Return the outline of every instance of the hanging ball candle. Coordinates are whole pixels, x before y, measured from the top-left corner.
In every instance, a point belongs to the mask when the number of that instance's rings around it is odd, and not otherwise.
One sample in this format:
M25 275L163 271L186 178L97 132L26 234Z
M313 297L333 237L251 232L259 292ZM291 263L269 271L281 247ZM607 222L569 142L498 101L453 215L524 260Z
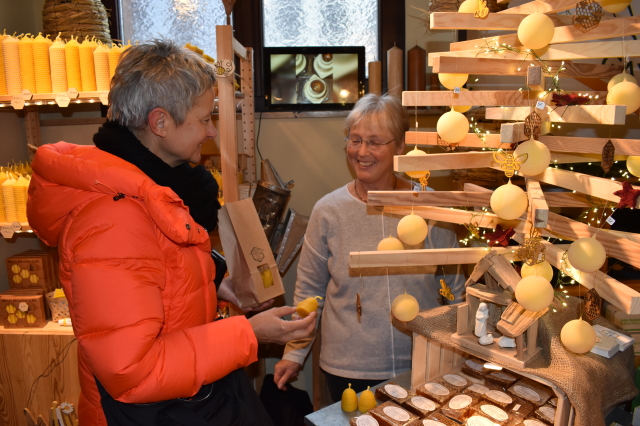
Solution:
M574 269L584 272L593 272L601 268L606 259L606 251L600 242L596 240L595 233L593 237L580 238L572 243L569 248L567 258Z
M532 138L531 139L521 144L515 149L514 156L517 158L522 155L527 154L526 157L519 158L518 161L524 161L520 165L519 173L526 176L534 176L543 172L549 165L551 158L550 152L546 145Z
M426 175L430 171L408 171L404 173L413 178L418 179ZM410 156L423 156L427 155L427 153L423 151L418 149L416 145L413 150L410 151L405 155Z
M402 250L404 250L404 247L401 241L391 236L390 236L380 241L377 247L377 251Z
M403 293L395 298L392 303L391 310L394 317L400 321L405 322L413 320L417 315L419 311L419 306L418 302L416 298L406 293Z
M355 391L351 389L351 385L349 382L348 388L344 390L342 395L341 402L341 407L343 411L348 412L352 412L358 409L358 404L357 397Z
M454 111L449 111L442 115L438 120L436 128L438 135L446 142L452 144L458 143L465 138L468 133L469 125L468 119L461 113Z
M301 318L306 318L311 312L315 312L318 307L318 300L322 300L322 297L318 296L310 297L302 301L297 305L296 312Z
M551 281L553 277L553 270L551 266L548 261L544 261L533 265L528 265L527 263L523 263L521 270L521 277L524 278L529 277L527 276L537 275Z
M458 13L472 13L476 12L478 5L478 0L465 0L460 6L458 10Z
M438 73L439 80L442 85L447 89L452 90L456 87L461 87L467 82L469 75L467 74L443 73Z
M629 172L629 173L633 175L633 176L640 177L640 156L629 156L626 161L626 165Z
M554 35L555 28L552 20L546 14L540 13L533 13L522 20L518 27L517 33L519 41L525 46L530 49L540 49L546 47L551 41Z
M582 354L590 351L596 343L596 332L590 324L580 318L566 323L561 330L560 337L563 344L567 349L577 354Z
M553 300L554 295L554 291L552 286L548 280L541 276L535 275L530 275L518 282L515 291L515 296L518 303L524 308L530 311L536 312L541 311L547 308Z
M428 226L424 219L412 213L411 213L400 220L397 227L398 238L405 244L412 246L422 243L428 234Z
M472 107L472 105L456 105L452 106L452 109L457 112L462 113L468 112ZM459 90L464 91L469 91L469 90L465 88L462 88Z
M624 81L619 83L612 87L612 88L607 96L607 104L612 105L626 105L626 114L628 115L634 112L640 108L640 87L636 84L630 81Z
M599 2L604 11L611 13L616 13L620 12L625 9L631 4L631 0L603 0Z
M490 199L490 204L491 208L496 215L502 219L507 220L511 220L519 218L526 211L528 204L527 194L520 188L509 181L507 184L501 186L494 191Z
M373 392L369 390L371 388L368 386L366 390L361 393L358 402L358 410L362 413L366 413L377 405Z
M637 84L637 81L635 77L623 71L623 72L613 77L609 80L607 90L609 91L616 85L624 81L628 81Z

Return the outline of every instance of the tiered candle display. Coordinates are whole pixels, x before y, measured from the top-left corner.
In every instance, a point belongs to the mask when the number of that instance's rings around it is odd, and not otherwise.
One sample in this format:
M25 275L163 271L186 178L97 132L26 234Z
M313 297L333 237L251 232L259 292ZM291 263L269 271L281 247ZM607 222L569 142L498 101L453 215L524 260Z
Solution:
M36 93L52 93L49 54L49 48L51 45L51 40L42 36L42 32L38 34L33 43L33 60L35 72Z
M33 56L33 43L34 41L30 34L27 34L21 38L18 44L19 51L20 71L22 86L23 90L28 90L32 93L36 93L36 86L34 65Z

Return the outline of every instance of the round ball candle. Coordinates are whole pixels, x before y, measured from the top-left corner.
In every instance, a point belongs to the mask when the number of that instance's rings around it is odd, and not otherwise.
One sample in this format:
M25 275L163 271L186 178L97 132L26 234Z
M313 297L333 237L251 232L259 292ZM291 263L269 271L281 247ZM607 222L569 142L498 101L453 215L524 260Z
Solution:
M553 300L554 295L554 291L552 286L548 280L541 276L534 275L530 275L518 282L515 291L515 296L518 303L524 308L530 311L536 312L541 311L548 307Z
M465 138L468 133L469 125L468 119L461 113L454 111L450 111L442 115L439 119L438 118L436 129L439 136L446 142L452 144L458 143Z
M15 198L14 194L13 187L17 181L11 176L2 184L3 201L6 219L7 222L14 222L18 220L17 216L17 212L15 206Z
M426 50L417 45L408 51L408 91L426 91Z
M68 41L65 46L65 51L66 69L68 85L69 88L74 88L79 92L83 91L82 84L79 47L80 49L80 43L72 36L71 40Z
M631 4L631 0L603 0L599 2L602 7L604 11L611 13L616 13L620 12L625 9Z
M602 244L596 239L595 236L589 237L581 238L573 242L569 248L567 258L574 269L584 272L593 272L601 268L606 259L606 252Z
M390 236L380 241L377 247L377 251L403 250L405 249L401 241L391 236Z
M403 84L403 51L395 45L387 51L387 89L388 93L400 99L402 98Z
M97 91L96 84L95 69L93 53L96 47L91 43L87 36L79 47L79 51L81 75L81 80L83 91Z
M471 109L472 107L472 105L455 105L453 106L452 107L453 111L455 111L461 113L465 113ZM470 91L466 88L460 88L461 91Z
M567 349L577 354L582 354L590 351L596 345L596 333L592 326L580 318L566 323L561 330L560 338L562 343Z
M110 89L110 81L109 68L108 51L107 47L101 44L93 52L94 57L94 61L96 81L96 87L98 91L106 91Z
M626 161L626 165L629 172L631 174L637 177L640 177L640 156L629 156Z
M59 35L49 49L52 87L52 93L62 93L68 91L66 72L65 45Z
M0 95L7 95L7 91L5 71L4 64L2 44L2 42L7 36L7 35L3 33L4 34L0 34Z
M494 191L490 199L490 206L494 213L504 220L511 220L519 218L526 210L528 205L528 201L527 194L520 188L509 181L507 184L501 186Z
M379 61L373 61L368 63L368 69L369 73L368 82L368 89L370 93L381 95L382 93L382 63Z
M624 81L613 86L608 95L606 100L609 105L626 105L626 115L631 114L640 108L640 87L636 84L630 81Z
M34 39L33 46L33 58L35 74L36 93L52 93L51 78L50 68L49 49L51 44L50 40L42 36L42 32Z
M120 57L123 51L123 49L117 45L115 45L108 51L109 71L110 79L112 79L115 73L115 70L119 62Z
M526 154L526 159L521 158L517 161L524 161L520 165L519 173L526 176L534 176L543 172L549 165L551 158L550 152L546 145L532 138L531 139L519 145L514 152L514 158Z
M405 322L413 320L417 315L419 311L419 305L417 299L411 295L404 293L398 296L393 300L391 310L394 317L400 321Z
M358 402L356 392L351 388L351 384L349 384L347 389L344 390L342 395L341 402L341 407L343 411L348 412L352 412L358 409Z
M456 86L461 88L467 81L469 76L468 74L443 73L438 73L438 77L441 84L446 88L450 90L454 90Z
M524 278L529 277L527 276L537 275L551 281L553 277L553 270L551 266L546 260L542 262L534 265L530 265L523 263L521 270L521 277Z
M398 222L397 230L398 238L404 243L411 246L417 245L423 242L428 233L428 226L423 218L412 213L404 217Z
M36 92L36 88L35 73L33 57L33 39L29 34L27 34L21 38L18 44L20 63L20 69L22 85L23 90L29 90L32 94Z
M361 393L358 402L358 410L362 413L366 413L377 405L373 392L369 390L371 388L368 386L366 390Z
M624 81L628 81L637 84L637 81L635 77L623 71L623 72L613 77L609 80L607 90L609 91L616 85Z
M22 86L20 69L19 46L19 40L12 36L6 36L2 42L3 48L3 58L6 82L7 95L18 95L22 93Z
M528 16L521 21L518 27L517 33L519 41L525 46L530 49L540 49L546 47L553 38L555 29L553 22L548 16L542 13L535 13Z
M302 301L297 305L296 312L301 318L306 318L311 312L315 312L318 307L318 300L322 300L322 297L318 296L310 297Z
M430 171L408 171L404 173L413 178L418 179L426 175ZM410 151L405 155L410 156L423 156L427 155L427 153L423 151L418 149L416 145L413 150Z
M458 13L475 13L477 9L478 4L478 0L465 0L460 6L458 10Z

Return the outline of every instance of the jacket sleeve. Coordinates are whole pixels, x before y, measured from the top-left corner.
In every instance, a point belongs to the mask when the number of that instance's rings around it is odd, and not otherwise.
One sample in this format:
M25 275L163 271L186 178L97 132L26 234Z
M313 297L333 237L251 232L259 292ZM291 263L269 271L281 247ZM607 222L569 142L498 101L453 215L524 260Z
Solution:
M126 198L113 204L111 197L105 197L84 207L74 220L62 242L63 254L69 268L70 288L66 288L72 309L74 328L81 349L95 375L112 397L122 402L133 403L145 403L194 395L201 387L257 360L257 341L249 322L241 316L205 324L201 296L207 292L202 279L203 291L195 291L184 307L184 321L195 323L190 317L203 318L202 325L181 329L179 318L165 319L165 303L177 303L162 296L167 281L178 287L178 293L194 283L185 278L184 269L167 270L164 257L169 255L160 249L157 229L139 202ZM209 297L216 299L212 289Z

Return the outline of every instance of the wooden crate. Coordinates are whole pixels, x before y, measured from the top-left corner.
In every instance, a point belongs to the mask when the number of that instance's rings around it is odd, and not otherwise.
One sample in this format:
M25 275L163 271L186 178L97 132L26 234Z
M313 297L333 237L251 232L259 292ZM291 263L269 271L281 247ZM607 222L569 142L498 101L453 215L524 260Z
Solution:
M11 289L16 289L41 288L50 291L56 287L58 280L56 262L52 253L35 251L36 252L26 252L6 258L6 264L8 277Z
M47 322L46 314L45 301L42 294L17 294L10 292L0 293L0 321L5 328L40 328L45 326Z

